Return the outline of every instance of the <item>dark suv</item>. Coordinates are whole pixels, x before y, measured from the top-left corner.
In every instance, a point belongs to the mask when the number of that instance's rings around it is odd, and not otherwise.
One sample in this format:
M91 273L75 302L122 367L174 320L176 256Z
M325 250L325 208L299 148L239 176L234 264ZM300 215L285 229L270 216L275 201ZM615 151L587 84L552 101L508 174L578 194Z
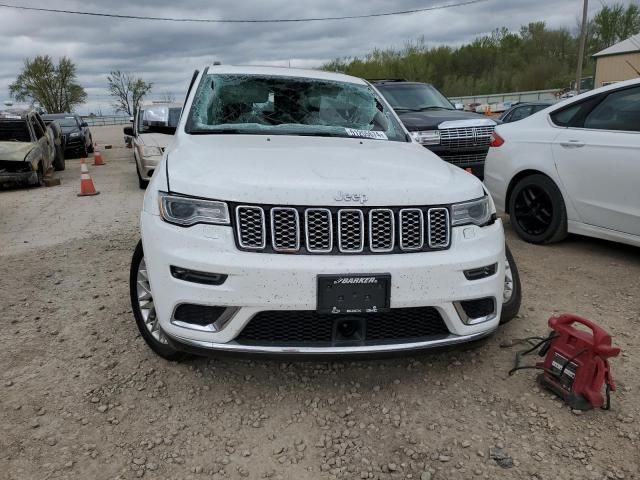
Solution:
M41 117L47 122L55 119L62 129L64 138L65 152L71 152L77 155L85 156L89 153L93 152L93 141L91 133L86 122L82 121L80 116L70 113L60 113L58 114L47 114Z
M457 110L452 103L433 86L429 84L402 80L372 80L371 82L392 106L414 139L446 161L469 171L482 179L484 175L484 163L488 152L490 141L496 122L479 114Z

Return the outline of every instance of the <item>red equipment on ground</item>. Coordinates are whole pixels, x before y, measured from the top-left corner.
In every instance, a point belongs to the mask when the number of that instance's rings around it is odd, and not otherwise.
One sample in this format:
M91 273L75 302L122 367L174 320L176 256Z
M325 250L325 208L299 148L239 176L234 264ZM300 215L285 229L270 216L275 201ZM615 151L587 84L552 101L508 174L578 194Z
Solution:
M620 348L613 347L611 336L603 329L589 320L573 315L566 314L548 319L548 325L556 334L540 353L545 355L545 360L536 364L544 369L544 373L539 375L538 380L541 384L563 398L566 403L575 409L584 410L592 408L610 408L609 392L616 390L607 358L616 357L620 352ZM576 328L573 324L581 324L588 328L590 332ZM602 391L606 388L606 404Z
M548 324L552 331L547 338L533 337L522 341L542 340L527 350L516 353L516 365L509 373L510 375L519 369L532 368L544 370L538 377L538 382L559 396L573 409L586 410L593 408L610 409L610 392L616 390L607 358L616 357L620 352L619 348L612 346L611 336L604 330L593 322L575 315L565 314L549 318ZM538 355L546 357L534 366L519 366L521 357L541 347ZM576 328L576 324L584 325L589 331Z

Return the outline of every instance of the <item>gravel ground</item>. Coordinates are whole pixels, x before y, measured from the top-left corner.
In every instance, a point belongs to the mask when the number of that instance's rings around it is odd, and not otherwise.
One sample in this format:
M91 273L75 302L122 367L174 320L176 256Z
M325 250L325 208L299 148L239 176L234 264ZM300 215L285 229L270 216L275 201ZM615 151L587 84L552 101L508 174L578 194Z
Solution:
M3 331L0 347L0 479L130 479L140 477L170 479L335 479L563 479L640 478L640 362L636 354L640 343L640 250L628 246L576 237L548 248L522 244L508 231L510 244L521 271L524 293L521 315L482 346L401 358L352 362L299 362L223 357L169 363L153 355L137 334L128 298L128 267L137 238L137 214L141 198L130 150L123 149L120 127L94 128L95 139L118 147L104 152L106 166L89 168L101 196L77 199L79 169L77 162L70 161L58 188L0 190L0 301ZM545 333L548 316L560 312L573 312L595 320L609 330L624 353L611 363L618 387L611 411L574 412L535 385L533 370L507 377L516 350L499 348L503 341Z

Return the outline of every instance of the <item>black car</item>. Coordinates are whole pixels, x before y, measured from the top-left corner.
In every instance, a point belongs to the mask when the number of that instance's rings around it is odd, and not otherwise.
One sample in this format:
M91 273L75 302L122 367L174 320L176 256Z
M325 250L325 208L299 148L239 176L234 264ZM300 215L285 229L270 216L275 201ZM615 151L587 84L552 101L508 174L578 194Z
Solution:
M91 133L86 122L83 122L81 118L77 115L69 113L62 113L58 114L47 114L42 116L45 122L55 120L62 127L65 148L65 152L71 152L80 156L85 156L89 153L93 152L93 141Z
M511 123L528 117L529 116L554 104L553 102L522 102L514 105L503 113L498 119L500 123Z
M372 80L371 82L380 92L394 109L415 140L438 155L444 160L469 171L482 179L484 175L484 164L489 148L491 135L496 125L495 121L479 114L457 110L452 103L431 84L401 80Z

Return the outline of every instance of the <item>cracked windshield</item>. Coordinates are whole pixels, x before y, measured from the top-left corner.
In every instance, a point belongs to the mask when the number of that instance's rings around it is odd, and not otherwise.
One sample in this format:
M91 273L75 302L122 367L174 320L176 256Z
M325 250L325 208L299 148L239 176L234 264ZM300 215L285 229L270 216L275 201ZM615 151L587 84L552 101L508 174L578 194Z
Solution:
M228 134L239 133L244 134L354 137L377 140L407 141L406 136L389 109L368 86L351 83L301 78L253 75L230 75L208 75L201 84L194 100L187 129L191 133L207 134L220 133Z

